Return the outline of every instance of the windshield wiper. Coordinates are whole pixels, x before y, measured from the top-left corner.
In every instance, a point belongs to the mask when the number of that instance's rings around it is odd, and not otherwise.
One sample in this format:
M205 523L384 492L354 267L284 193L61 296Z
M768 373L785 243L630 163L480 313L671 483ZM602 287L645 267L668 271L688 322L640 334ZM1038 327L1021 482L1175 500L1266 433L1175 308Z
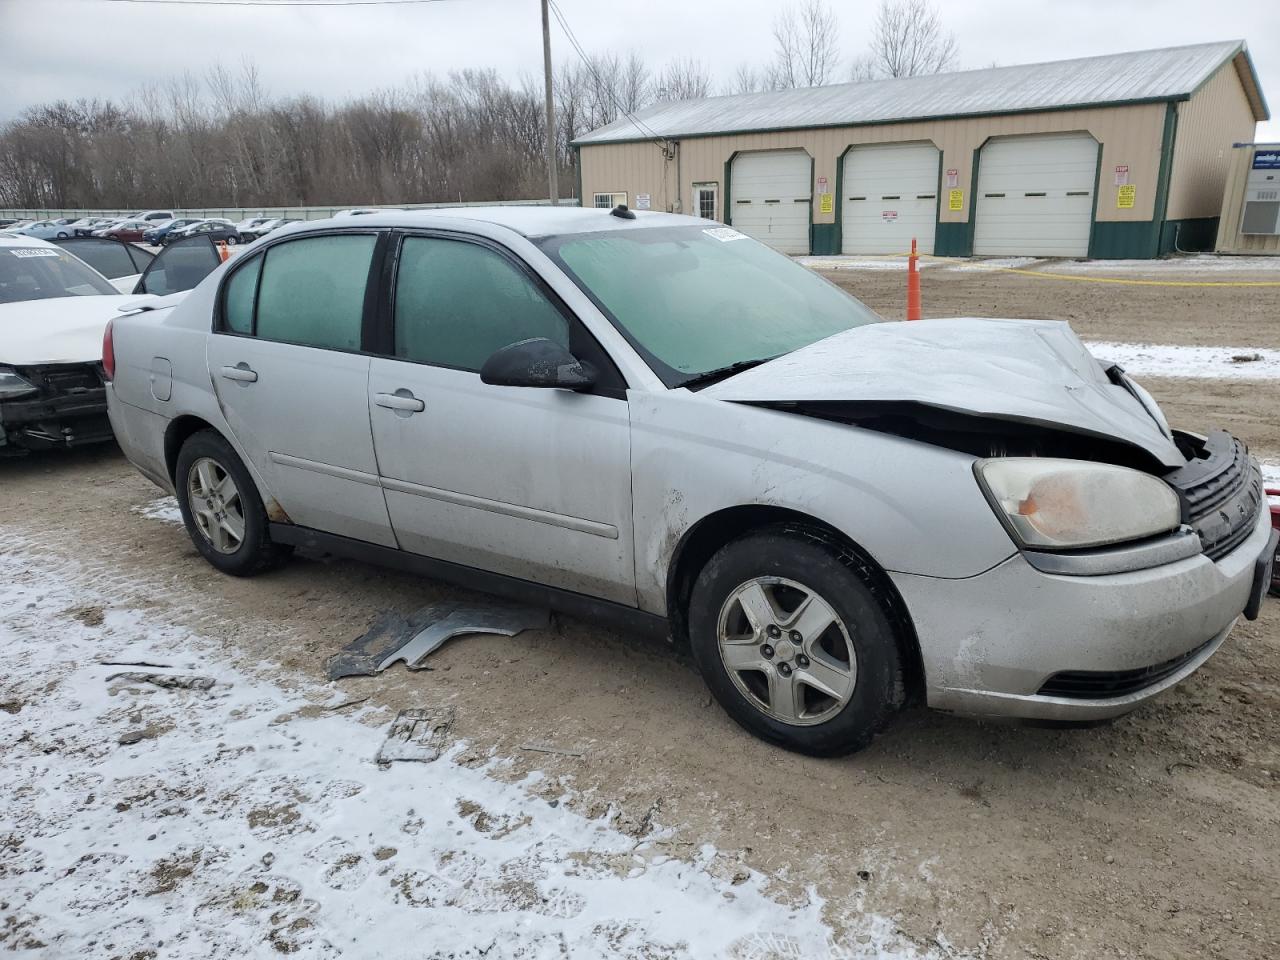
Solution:
M692 375L676 384L677 387L705 386L741 372L761 365L777 358L775 357L761 358L737 361L731 364Z

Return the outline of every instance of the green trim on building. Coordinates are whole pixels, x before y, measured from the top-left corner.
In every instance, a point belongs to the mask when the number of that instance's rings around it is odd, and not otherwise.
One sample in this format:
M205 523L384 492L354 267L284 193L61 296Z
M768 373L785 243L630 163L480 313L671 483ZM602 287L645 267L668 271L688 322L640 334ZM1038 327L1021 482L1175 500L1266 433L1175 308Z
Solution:
M732 225L731 202L732 164L739 151L734 151L724 163L724 182L723 221L727 226Z
M1095 224L1087 256L1092 259L1150 259L1154 257L1159 237L1159 227L1155 220L1143 221L1099 221Z
M1167 217L1168 203L1172 173L1172 162L1176 143L1178 112L1176 104L1171 103L1167 105L1161 148L1162 152L1157 183L1157 190L1154 209L1154 218L1161 226L1156 232L1152 252L1147 256L1156 257L1167 251L1161 250L1161 236L1163 232L1163 225Z
M973 255L974 233L976 221L977 188L982 147L986 141L974 150L971 166L971 180L968 199L967 220L959 222L944 222L939 219L936 229L934 247L936 256L968 257ZM941 201L941 187L940 185L939 205Z
M1097 155L1095 163L1095 176L1092 193L1094 201L1091 211L1091 218L1089 238L1087 249L1087 256L1091 258L1095 256L1093 252L1098 223L1097 214L1101 203L1100 190L1102 161L1104 145L1098 140L1097 145Z
M839 224L819 224L811 225L811 253L815 255L836 255L841 253L841 235Z

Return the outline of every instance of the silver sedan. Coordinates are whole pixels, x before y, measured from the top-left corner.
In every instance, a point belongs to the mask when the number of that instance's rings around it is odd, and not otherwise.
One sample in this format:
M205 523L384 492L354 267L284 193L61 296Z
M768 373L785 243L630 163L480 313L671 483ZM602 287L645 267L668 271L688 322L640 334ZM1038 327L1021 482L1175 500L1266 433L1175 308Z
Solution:
M285 227L216 269L189 294L152 301L113 322L105 344L110 416L122 449L145 475L177 496L192 541L213 567L233 575L257 574L283 562L295 548L343 553L688 642L710 689L729 714L751 733L791 749L824 756L861 748L908 702L978 714L1071 721L1116 717L1185 678L1218 650L1239 616L1256 617L1274 548L1256 463L1229 434L1172 430L1149 395L1118 367L1094 358L1063 322L961 319L888 324L838 288L731 228L707 220L620 209L509 208L377 213ZM149 272L171 278L190 268L190 250L172 249Z

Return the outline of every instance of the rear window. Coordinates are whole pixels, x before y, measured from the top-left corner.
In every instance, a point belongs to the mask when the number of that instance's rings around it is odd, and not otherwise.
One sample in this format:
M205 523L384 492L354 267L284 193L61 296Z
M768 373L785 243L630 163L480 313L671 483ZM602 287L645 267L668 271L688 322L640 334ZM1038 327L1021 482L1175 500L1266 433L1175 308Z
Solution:
M119 294L103 277L81 261L62 250L50 247L2 246L0 250L0 304L77 296L114 295Z

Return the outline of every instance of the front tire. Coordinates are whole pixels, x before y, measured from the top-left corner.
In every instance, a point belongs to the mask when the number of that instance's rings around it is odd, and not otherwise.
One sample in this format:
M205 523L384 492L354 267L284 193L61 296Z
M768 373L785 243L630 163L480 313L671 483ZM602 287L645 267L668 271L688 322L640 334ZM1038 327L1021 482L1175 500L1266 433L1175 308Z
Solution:
M902 661L893 626L862 561L839 542L818 530L794 525L781 525L750 533L720 549L701 572L692 591L689 618L691 649L709 689L732 719L754 736L796 752L817 756L836 756L864 749L903 703Z
M239 241L238 237L233 236L229 236L225 239L225 243L229 246L235 246Z
M186 529L197 549L212 566L233 576L250 576L277 567L291 555L293 547L274 543L270 538L268 518L259 493L242 461L223 437L213 430L202 430L189 437L179 452L175 472L175 490Z

